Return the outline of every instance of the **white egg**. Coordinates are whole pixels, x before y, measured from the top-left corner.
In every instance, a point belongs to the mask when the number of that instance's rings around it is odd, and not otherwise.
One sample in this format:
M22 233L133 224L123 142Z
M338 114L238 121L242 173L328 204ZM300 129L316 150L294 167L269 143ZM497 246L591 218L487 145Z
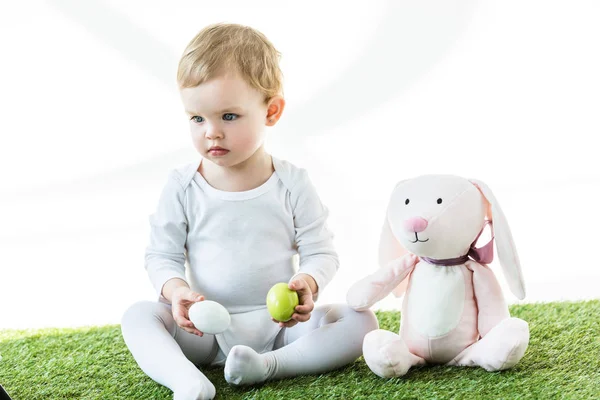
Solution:
M229 327L231 320L229 313L224 306L216 302L208 300L204 300L193 304L189 310L189 319L199 331L209 334L215 334L223 332Z

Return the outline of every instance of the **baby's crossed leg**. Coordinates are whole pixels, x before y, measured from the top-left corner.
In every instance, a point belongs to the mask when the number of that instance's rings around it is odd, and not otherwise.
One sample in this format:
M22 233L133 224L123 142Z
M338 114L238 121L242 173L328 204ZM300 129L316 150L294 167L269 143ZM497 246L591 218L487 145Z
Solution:
M310 320L282 330L275 341L274 351L259 354L249 347L240 345L233 347L228 355L225 367L225 379L230 383L238 385L248 385L274 379L310 374L318 374L334 370L352 362L362 355L363 339L367 333L378 328L378 323L374 314L369 310L357 313L345 304L319 306L312 313Z
M215 336L206 334L201 337L188 333L177 325L173 319L170 306L162 303L145 301L136 303L127 310L122 318L121 329L126 344L141 369L153 380L171 389L174 393L174 400L183 400L212 399L215 395L215 387L196 366L207 365L216 357L219 348Z
M298 324L291 328L282 329L276 340L273 351L259 354L247 346L234 346L227 358L225 377L228 382L241 385L257 383L270 379L277 379L307 374L316 374L330 371L351 363L362 354L362 343L365 335L378 327L377 319L371 311L356 312L345 305L338 304L319 307L313 311L311 318L308 322ZM169 305L153 302L139 302L130 307L123 316L122 329L124 340L139 366L149 377L174 391L174 400L214 398L215 387L196 366L211 364L220 350L214 335L195 336L178 327L173 319Z

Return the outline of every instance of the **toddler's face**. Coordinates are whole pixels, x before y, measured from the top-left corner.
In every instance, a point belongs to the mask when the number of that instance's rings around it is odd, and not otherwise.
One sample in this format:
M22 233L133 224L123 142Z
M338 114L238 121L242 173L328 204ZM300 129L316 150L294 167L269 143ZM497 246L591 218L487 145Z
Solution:
M237 75L226 75L212 79L195 87L181 89L181 97L186 111L190 120L191 135L195 147L202 156L220 166L229 167L239 164L249 159L263 145L265 137L265 126L267 122L267 106L263 95L257 90L248 85L243 79Z

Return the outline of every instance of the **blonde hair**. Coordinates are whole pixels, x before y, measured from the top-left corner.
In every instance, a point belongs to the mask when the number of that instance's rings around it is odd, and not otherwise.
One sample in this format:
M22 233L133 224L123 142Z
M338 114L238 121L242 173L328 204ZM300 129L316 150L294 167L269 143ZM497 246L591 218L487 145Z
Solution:
M233 68L249 85L264 94L267 100L276 95L282 95L282 73L279 66L280 54L269 40L260 32L252 28L237 24L226 24L220 23L208 26L201 30L189 43L183 53L178 66L177 81L180 88L188 88L197 86L206 81L226 73Z

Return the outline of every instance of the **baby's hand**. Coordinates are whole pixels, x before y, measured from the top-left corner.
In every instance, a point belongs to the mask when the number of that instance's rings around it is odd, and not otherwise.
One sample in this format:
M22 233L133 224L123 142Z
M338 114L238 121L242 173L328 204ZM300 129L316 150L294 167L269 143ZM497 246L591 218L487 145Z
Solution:
M179 287L173 291L171 300L172 306L172 314L174 319L178 326L188 332L199 336L203 336L203 332L199 331L189 319L189 308L195 303L204 300L204 297L188 288L189 287Z
M290 320L283 322L277 321L273 319L274 322L278 322L280 326L288 328L293 326L300 322L305 322L309 320L311 316L311 312L314 310L313 294L307 282L303 278L298 278L289 283L288 287L298 293L299 301L299 305L295 307L295 311Z

